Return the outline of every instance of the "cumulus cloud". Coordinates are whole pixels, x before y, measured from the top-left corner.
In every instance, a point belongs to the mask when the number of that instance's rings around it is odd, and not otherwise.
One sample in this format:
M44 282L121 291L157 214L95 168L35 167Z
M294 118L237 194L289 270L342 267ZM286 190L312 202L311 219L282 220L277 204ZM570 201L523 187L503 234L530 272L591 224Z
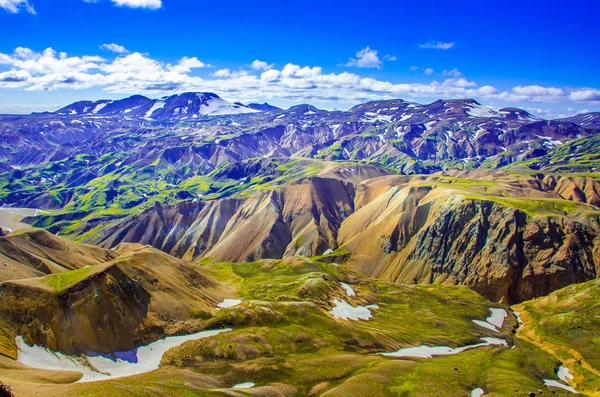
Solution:
M99 47L103 50L112 52L118 54L128 53L129 51L123 46L116 44L113 43L109 44L103 44Z
M17 13L23 10L32 14L36 14L35 10L28 0L0 0L0 7L10 13Z
M351 103L390 98L473 98L486 101L563 103L596 103L600 97L600 90L588 87L579 89L550 87L536 85L518 86L502 91L491 85L481 85L464 77L456 68L441 74L443 80L435 79L425 83L385 81L348 72L328 73L318 66L307 66L290 63L281 68L240 70L220 69L204 78L196 75L193 69L210 67L196 57L184 57L173 63L166 63L139 52L111 55L110 59L95 55L72 56L49 48L40 52L19 46L11 53L0 53L0 89L19 89L29 91L99 88L111 93L161 95L181 91L213 91L241 101L252 101L258 98L297 101L315 101ZM424 73L428 70L416 68Z
M265 62L257 59L252 62L251 67L253 70L262 71L268 70L273 68L274 66L274 64L269 64L266 62Z
M424 70L424 74L426 75L430 75L434 73L434 70L431 68L427 68Z
M220 69L213 73L212 76L214 77L221 78L225 78L230 76L231 74L230 70L227 68L223 68L225 69Z
M115 5L133 8L135 8L158 9L162 7L162 0L111 0Z
M356 53L356 58L350 58L348 62L344 65L348 67L365 68L375 68L379 69L382 67L383 63L377 55L378 51L370 48L369 46L361 50Z
M420 68L416 66L411 66L410 71L415 72L419 70Z
M434 49L447 50L453 48L455 44L455 42L451 42L429 41L431 42L424 43L419 45L420 48L429 49Z
M583 89L575 92L571 92L569 95L570 99L574 101L600 101L600 90L596 89L590 89L592 88L588 89Z
M454 68L450 70L445 70L441 73L445 76L447 76L455 78L462 76L462 73L456 68Z
M171 70L180 73L189 73L192 69L201 68L206 68L212 65L206 64L195 57L183 57L177 64L171 67Z
M384 59L388 61L396 61L397 59L397 57L393 55L387 54L385 56L384 54Z

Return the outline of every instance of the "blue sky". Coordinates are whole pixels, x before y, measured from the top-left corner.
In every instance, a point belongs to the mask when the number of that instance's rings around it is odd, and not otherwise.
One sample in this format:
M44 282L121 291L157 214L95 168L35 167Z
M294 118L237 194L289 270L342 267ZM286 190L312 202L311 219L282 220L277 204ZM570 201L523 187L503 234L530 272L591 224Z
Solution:
M426 103L441 98L472 97L487 105L524 107L546 117L600 109L600 24L596 23L600 6L597 1L502 1L461 1L459 6L449 1L408 1L348 2L306 1L295 3L276 1L253 2L232 0L225 2L155 0L0 0L0 112L43 110L82 99L119 98L135 93L156 97L184 91L214 91L228 100L263 101L285 106L306 101L327 108L343 108L371 99L402 98Z

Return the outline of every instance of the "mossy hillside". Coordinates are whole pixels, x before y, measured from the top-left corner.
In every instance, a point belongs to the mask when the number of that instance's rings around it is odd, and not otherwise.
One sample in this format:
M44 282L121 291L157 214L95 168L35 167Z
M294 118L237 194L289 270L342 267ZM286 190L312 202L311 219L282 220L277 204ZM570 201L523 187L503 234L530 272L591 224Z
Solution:
M59 197L70 197L63 208L53 210L46 216L41 216L34 220L33 226L46 228L54 233L84 241L105 227L129 215L134 215L154 206L156 202L166 205L193 200L211 200L229 196L240 197L247 197L256 192L275 189L284 184L295 182L303 178L318 175L330 169L361 166L362 162L336 162L308 159L249 159L247 164L264 162L264 166L251 177L239 178L227 169L234 166L226 162L204 175L196 175L197 171L191 171L189 177L181 170L161 161L156 165L139 166L137 163L110 167L106 166L103 173L88 180L84 184L69 187L66 182L42 182L28 174L23 175L24 187L38 192ZM82 172L83 168L97 168L101 158L108 162L106 155L87 163L77 160L67 174ZM50 170L67 168L67 164L63 161L54 166L48 165ZM24 194L21 189L13 194ZM109 164L119 163L112 159Z
M590 137L574 139L563 144L553 147L546 156L533 158L507 165L504 169L519 169L523 168L536 171L576 174L586 174L597 179L600 178L600 135L597 134Z
M555 292L546 297L540 298L515 306L515 310L520 311L525 324L519 334L521 338L528 340L545 350L566 365L575 376L575 381L583 390L588 392L600 390L600 283L597 279L579 284L575 284Z
M175 367L192 369L230 384L246 381L257 382L257 388L283 384L293 387L294 393L284 395L356 395L360 390L373 396L436 395L445 396L468 395L473 388L481 387L492 395L528 396L530 392L549 396L555 394L541 384L542 377L553 378L559 362L533 345L518 340L515 349L493 347L472 350L453 356L425 359L402 360L384 357L375 353L395 349L400 346L416 346L422 343L458 345L477 341L486 331L471 322L472 317L487 317L490 303L466 288L437 286L401 286L370 281L359 283L347 272L339 272L335 265L328 274L333 277L345 277L357 293L359 299L376 299L380 309L374 311L370 321L337 321L326 313L327 308L319 298L300 298L296 292L300 284L290 284L291 279L316 273L327 274L327 267L312 261L287 267L284 261L272 261L265 267L261 262L247 264L202 264L213 273L234 281L245 300L240 306L219 310L211 322L233 326L233 331L209 339L190 342L170 351L164 356L162 364L165 370ZM254 292L269 288L269 281L286 283L289 293L285 296L279 295L280 291ZM333 279L329 289L340 298L352 300L336 289L340 280ZM508 318L507 327L516 326L516 320ZM501 333L512 343L508 330ZM252 301L243 293L252 290Z
M49 275L44 277L40 279L40 282L50 287L57 292L62 292L69 286L73 285L87 278L91 274L95 267L89 266L83 267L85 268Z
M377 350L387 345L406 346L427 339L429 343L459 345L476 342L488 333L472 322L474 318L486 318L489 314L488 308L493 306L486 300L465 287L444 287L436 285L422 286L404 286L372 280L363 281L340 265L323 263L312 260L294 258L293 260L263 261L249 263L205 265L214 277L226 279L237 285L238 291L243 297L251 302L271 302L278 304L290 303L278 308L275 312L284 313L302 308L303 314L297 319L287 318L286 323L296 323L308 327L315 323L324 323L325 328L342 326L345 330L337 337L352 338L358 349ZM334 298L347 300L355 305L377 304L380 308L373 311L373 319L369 321L351 322L335 322L326 312L332 307ZM350 282L357 295L349 298L339 282L343 280ZM236 312L236 308L218 312L217 317L232 312ZM218 324L227 324L221 319ZM414 313L427 313L419 316ZM304 320L310 316L310 321Z
M528 189L527 184L532 176L515 173L498 174L495 179L470 177L456 177L444 175L436 175L419 182L417 185L447 188L453 190L471 200L491 201L506 206L518 209L532 216L540 215L551 216L566 216L576 214L581 214L588 217L600 217L600 210L592 205L569 200L546 197L528 197Z
M306 257L291 260L265 261L232 264L201 261L199 265L213 276L236 286L243 300L239 306L214 311L202 319L205 328L233 327L232 331L209 338L187 343L166 353L158 371L133 377L83 384L69 383L50 376L43 381L28 378L29 369L3 377L23 396L41 393L75 396L97 396L115 393L125 396L196 396L231 395L231 385L243 382L256 382L254 389L234 391L239 395L272 395L295 396L317 395L424 396L468 396L473 388L482 387L489 396L527 396L533 391L537 396L568 395L557 389L550 390L542 385L542 378L552 378L560 362L536 346L511 337L511 329L516 327L516 320L510 315L501 333L494 333L476 325L470 320L489 316L489 307L499 307L466 288L435 285L427 286L402 286L363 278L334 263L326 264ZM514 349L495 347L475 349L451 356L428 359L394 359L377 353L420 344L457 346L477 342L481 336L501 337L517 344ZM337 321L327 312L334 297L347 299L352 305L374 303L379 305L369 321ZM324 280L321 288L310 294L302 294L304 284ZM339 281L348 282L357 293L357 297L347 297ZM7 374L0 368L0 375ZM274 284L285 285L281 289Z

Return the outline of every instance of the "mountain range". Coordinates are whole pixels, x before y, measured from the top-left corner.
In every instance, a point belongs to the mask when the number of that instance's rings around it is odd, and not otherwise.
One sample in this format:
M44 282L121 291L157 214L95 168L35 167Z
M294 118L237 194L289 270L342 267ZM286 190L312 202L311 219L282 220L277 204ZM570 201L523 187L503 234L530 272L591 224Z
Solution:
M578 393L597 396L600 366L595 349L599 332L598 275L600 264L600 113L589 113L548 121L516 108L490 109L471 99L450 99L423 105L399 99L368 102L344 111L328 111L304 103L284 110L266 103L231 103L212 93L186 93L155 99L137 95L125 99L75 102L54 112L0 116L0 377L21 395L103 395L112 391L127 395L231 395L300 396L393 395L440 396L477 395L522 396ZM156 344L170 345L149 365L144 354ZM112 380L86 383L91 378Z

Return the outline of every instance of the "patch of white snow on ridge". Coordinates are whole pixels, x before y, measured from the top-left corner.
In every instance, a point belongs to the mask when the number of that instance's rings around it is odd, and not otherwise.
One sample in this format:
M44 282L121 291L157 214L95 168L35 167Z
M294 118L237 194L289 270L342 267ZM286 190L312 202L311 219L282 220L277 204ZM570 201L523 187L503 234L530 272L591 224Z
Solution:
M372 316L371 309L377 309L380 307L378 305L374 305L360 306L354 307L344 300L334 299L333 303L335 305L329 313L333 315L335 319L348 320L369 320Z
M339 284L345 289L347 296L352 297L350 296L355 296L356 294L352 287L346 283L342 282Z
M188 335L167 337L130 351L116 352L112 354L94 354L77 356L63 354L38 345L28 346L20 335L15 338L18 351L17 361L25 365L33 368L49 370L75 371L84 374L78 382L89 382L130 376L150 372L159 368L160 361L165 352L186 342L213 336L232 329L222 329L203 331Z
M486 318L486 321L476 320L471 320L476 324L487 329L497 332L499 332L498 328L502 327L504 320L507 316L507 312L503 309L495 308L490 308L491 315Z
M432 347L425 345L414 347L399 349L398 351L389 353L380 353L385 356L398 357L410 357L431 358L434 356L453 355L473 348L488 346L509 346L505 340L497 338L486 337L481 339L483 342L476 344L455 348L451 348L447 346L436 346Z
M472 104L472 105L467 106L467 107L466 111L469 116L476 117L487 118L498 117L498 113L489 108L479 105Z
M251 388L255 386L255 383L251 382L245 382L237 384L233 386L232 385L232 389L247 389Z
M499 308L490 308L490 312L493 313L488 317L486 319L487 322L499 328L501 328L504 322L504 320L507 316L507 312L503 309Z
M564 143L559 140L553 140L552 138L544 136L536 135L539 138L545 141L543 144L551 147L561 145Z
M159 100L157 100L153 105L146 113L144 116L146 118L150 118L153 113L157 110L164 108L165 104L165 101Z
M227 308L236 306L243 302L241 301L243 300L226 298L216 306L219 308Z
M106 103L101 103L96 105L94 109L93 109L91 113L96 114L105 107L112 102L104 102Z
M236 107L231 103L220 98L211 98L204 103L204 105L199 107L198 113L204 115L211 116L233 114L255 113L259 113L261 111L245 107Z
M572 387L568 385L568 378L569 379L573 380L573 376L570 372L568 368L561 364L557 371L557 376L559 379L567 384L564 384L558 381L549 379L543 379L545 385L547 386L560 388L569 391L573 393L578 394L578 392Z
M565 385L555 380L543 379L545 385L547 386L560 388L571 392L577 394L579 393L573 388L573 387Z
M558 368L557 374L558 378L564 382L568 382L567 378L573 380L574 377L573 376L570 372L568 368L562 365Z
M480 397L484 395L484 390L480 388L476 388L471 391L471 397Z

